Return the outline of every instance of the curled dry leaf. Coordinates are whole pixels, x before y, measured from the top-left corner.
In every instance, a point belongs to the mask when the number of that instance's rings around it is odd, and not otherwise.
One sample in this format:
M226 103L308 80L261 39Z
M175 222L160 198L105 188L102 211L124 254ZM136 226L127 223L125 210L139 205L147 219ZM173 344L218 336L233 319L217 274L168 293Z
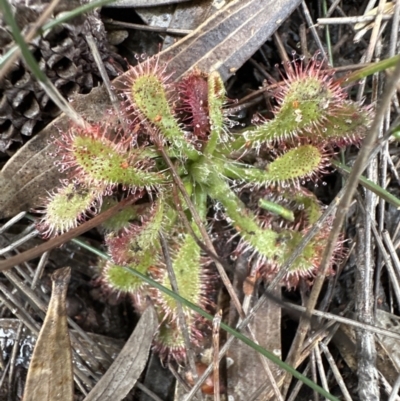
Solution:
M70 279L71 271L70 267L65 267L56 271L53 275L52 294L45 320L39 335L29 368L24 394L24 401L60 400L61 401L72 401L74 397L73 388L72 353L68 331L66 307L66 297L68 285Z
M88 395L84 401L118 401L123 399L133 387L146 365L153 337L158 325L157 317L153 307L149 306L143 314L135 329L119 355L105 374Z

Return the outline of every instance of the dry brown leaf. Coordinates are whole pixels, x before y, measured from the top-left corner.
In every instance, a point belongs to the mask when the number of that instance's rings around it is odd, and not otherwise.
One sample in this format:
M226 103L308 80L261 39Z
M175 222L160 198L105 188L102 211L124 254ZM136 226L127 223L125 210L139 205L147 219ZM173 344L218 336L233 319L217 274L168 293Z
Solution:
M233 0L209 18L192 33L180 40L160 54L162 59L167 62L169 70L174 73L174 78L178 79L187 72L195 68L208 72L218 70L224 81L236 72L261 46L278 28L283 22L300 3L300 0Z
M124 398L133 387L146 365L153 337L158 325L157 317L153 307L150 305L142 315L134 331L118 356L111 366L84 400L85 401L118 401Z
M52 293L47 313L34 350L27 377L24 394L24 401L40 401L47 400L72 401L74 397L73 388L72 353L68 331L66 307L66 295L71 273L69 266L56 271L52 277L53 282L52 289Z
M228 397L237 400L242 400L249 399L258 388L268 381L260 356L256 351L250 348L239 340L235 339L228 352L227 356L232 359L233 363L227 372L227 391ZM259 344L266 349L280 356L281 352L281 306L271 301L266 301L263 305L254 315L250 323L253 332ZM235 274L233 284L241 300L243 299L243 307L246 313L250 310L254 302L253 291L253 280L248 275L248 262L246 257L241 257L236 261ZM238 317L236 310L231 306L229 320L229 324L232 328L236 326ZM278 380L281 373L278 366L268 361L268 364L275 380ZM266 399L266 395L271 393L272 387L268 385L256 400ZM275 295L279 297L280 291L279 289Z

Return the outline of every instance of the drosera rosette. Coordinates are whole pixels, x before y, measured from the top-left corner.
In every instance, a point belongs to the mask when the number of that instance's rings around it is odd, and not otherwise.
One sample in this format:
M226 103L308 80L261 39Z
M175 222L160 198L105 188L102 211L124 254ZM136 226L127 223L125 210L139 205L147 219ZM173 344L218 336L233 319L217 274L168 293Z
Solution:
M65 233L79 225L87 219L97 214L101 204L101 192L82 186L77 182L70 182L64 179L63 186L51 192L45 202L45 206L43 210L35 210L44 216L38 221L37 226L43 237L47 238Z

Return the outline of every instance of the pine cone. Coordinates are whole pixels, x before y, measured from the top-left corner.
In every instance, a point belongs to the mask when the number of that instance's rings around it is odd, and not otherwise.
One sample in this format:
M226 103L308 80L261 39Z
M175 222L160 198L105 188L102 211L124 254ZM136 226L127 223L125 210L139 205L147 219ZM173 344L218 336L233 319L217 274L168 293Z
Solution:
M95 39L107 71L110 78L114 78L125 66L125 62L108 48L106 34L98 13L92 12L60 25L36 39L31 43L30 47L41 68L66 99L76 93L87 93L100 82L101 78L86 41L86 36L90 33ZM5 152L15 142L25 142L27 138L38 132L60 113L22 61L17 61L8 72L5 78L0 81L0 151ZM28 32L32 23L35 22L48 4L37 0L34 5L25 6L25 1L19 0L11 1L16 20L23 33ZM5 54L12 45L12 37L6 25L0 16L0 56ZM67 11L65 7L72 9L80 5L77 1L61 2L63 8L59 8L55 11L54 16L63 11ZM16 150L14 145L11 150Z

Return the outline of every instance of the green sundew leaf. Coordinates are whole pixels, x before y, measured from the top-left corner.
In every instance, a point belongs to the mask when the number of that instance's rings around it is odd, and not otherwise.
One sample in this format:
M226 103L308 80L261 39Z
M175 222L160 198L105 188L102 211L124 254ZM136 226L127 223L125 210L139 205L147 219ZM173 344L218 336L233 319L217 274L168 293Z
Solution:
M258 203L259 207L260 207L272 213L282 217L287 220L291 222L293 222L295 218L294 215L293 211L290 210L274 202L264 199L259 199Z
M139 209L143 209L143 205L131 205L120 212L103 223L102 226L107 232L117 232L124 228L129 226L130 222L139 216ZM110 197L103 199L101 211L102 212L108 209L118 203L118 200Z
M318 131L318 135L327 140L334 143L346 142L349 139L354 141L363 137L371 121L371 117L365 109L361 108L359 104L351 102L343 102L342 107L338 108L333 112L329 114L321 127ZM315 137L315 131L313 132L305 132L304 135L313 138Z
M160 79L155 75L140 75L133 83L131 89L131 94L134 102L143 115L148 119L150 123L156 126L166 138L172 142L178 151L182 151L184 155L193 160L199 157L199 154L192 145L186 141L184 133L181 129L172 111L166 95L164 86Z
M315 261L321 257L320 250L324 248L324 244L318 243L314 241L310 241L300 255L293 262L288 273L295 273L306 278L308 271L311 276L315 269ZM276 249L276 257L274 261L279 265L283 265L288 258L296 249L303 239L303 233L292 230L285 230L279 234L278 242L282 242L286 245Z
M213 154L218 143L223 139L224 131L224 123L223 106L226 99L224 84L218 72L211 72L208 78L208 105L211 133L205 149L205 154Z
M309 224L311 225L315 223L319 219L321 215L321 207L317 199L314 194L310 193L306 195L301 193L297 193L293 198L298 205L302 205L302 207L307 215Z
M207 191L212 198L219 201L225 207L225 212L231 221L232 226L240 233L241 237L263 256L269 257L273 257L275 252L277 235L273 230L267 229L263 229L257 224L255 215L250 211L230 188L227 183L220 178L217 171L210 175Z
M222 169L224 175L230 178L242 180L249 183L260 185L264 185L274 183L290 183L312 175L319 170L324 158L323 154L315 147L311 145L303 145L290 150L267 165L266 169L264 170L250 166L246 166L231 162L223 164L219 164L219 168Z
M269 164L266 169L264 179L267 182L271 182L282 183L300 179L311 175L318 170L323 160L323 156L318 148L311 145L303 145L290 150Z
M46 207L46 213L42 221L43 229L48 231L50 233L63 233L77 226L82 219L86 216L86 213L95 203L98 193L88 189L76 187L74 184L69 184L67 187L59 189L58 192L52 195Z
M128 293L135 294L142 291L145 283L142 279L129 273L126 269L109 261L104 269L102 273L103 277L109 286L113 289ZM137 257L137 263L128 265L129 267L134 269L144 275L147 275L149 268L152 266L156 259L156 253L151 251L143 252Z
M134 187L140 187L156 185L165 182L165 178L159 173L148 172L135 168L135 164L138 160L139 156L131 153L124 155L116 151L111 142L107 143L105 139L97 139L87 136L76 136L74 140L72 152L76 160L76 163L88 177L88 181L94 180L105 185L119 184Z
M186 299L196 304L201 304L202 290L202 268L200 262L200 248L192 236L188 234L186 234L183 242L174 258L172 263L177 283L179 294ZM177 307L175 299L164 295L164 302L169 310L176 311ZM168 275L166 273L162 283L166 288L171 288L171 286Z
M311 127L315 124L323 120L332 95L327 89L322 81L314 77L304 79L291 82L290 86L278 111L275 116L275 118L260 125L254 129L246 131L243 135L247 142L256 144L279 140L284 140L297 133L302 133L307 127Z

